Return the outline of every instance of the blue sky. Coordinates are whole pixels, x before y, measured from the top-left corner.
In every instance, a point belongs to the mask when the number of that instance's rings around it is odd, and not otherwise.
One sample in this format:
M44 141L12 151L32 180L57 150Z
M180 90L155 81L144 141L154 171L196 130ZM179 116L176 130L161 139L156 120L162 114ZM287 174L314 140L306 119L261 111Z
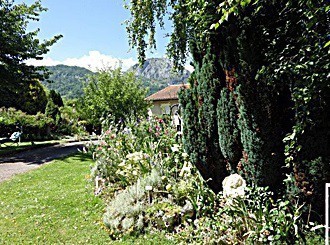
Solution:
M52 46L42 62L30 61L33 64L53 65L62 63L69 65L77 65L94 69L101 66L113 66L120 58L124 70L135 63L137 59L135 50L130 50L127 37L125 26L123 22L130 17L129 11L123 8L123 0L42 0L42 5L49 10L41 14L39 22L30 23L29 30L33 30L40 28L39 39L48 39L57 34L61 34L64 36L59 42ZM152 55L149 51L148 57L162 57L165 55L166 45L168 40L164 36L170 29L170 24L167 24L166 30L157 32L157 49ZM16 3L24 2L29 5L35 1L31 0L17 0Z

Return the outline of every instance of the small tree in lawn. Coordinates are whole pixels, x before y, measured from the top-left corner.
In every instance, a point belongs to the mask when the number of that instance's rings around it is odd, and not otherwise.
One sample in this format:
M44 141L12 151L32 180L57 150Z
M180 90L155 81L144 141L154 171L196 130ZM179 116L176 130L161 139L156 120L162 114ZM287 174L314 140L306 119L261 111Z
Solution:
M89 76L88 80L84 89L84 96L80 102L79 109L83 119L87 121L91 125L95 127L100 127L102 119L104 119L110 116L116 121L132 116L137 117L145 113L148 107L148 103L145 99L147 91L141 87L141 82L137 79L133 73L123 73L120 68L113 70L109 69L101 71L94 75Z

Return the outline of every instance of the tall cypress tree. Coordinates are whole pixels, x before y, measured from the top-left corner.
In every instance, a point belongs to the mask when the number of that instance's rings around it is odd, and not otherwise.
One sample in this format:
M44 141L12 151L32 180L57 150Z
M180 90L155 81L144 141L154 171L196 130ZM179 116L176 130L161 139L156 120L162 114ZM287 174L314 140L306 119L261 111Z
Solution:
M183 91L183 92L180 96L180 101L183 111L185 149L191 155L191 160L196 166L208 184L215 192L219 192L222 187L222 181L229 173L226 167L226 162L221 152L218 139L217 114L216 108L220 95L221 84L217 75L219 71L217 72L215 56L211 55L207 53L203 60L201 68L197 67L190 79L191 88Z
M228 166L231 172L237 172L242 170L238 164L242 157L242 148L240 131L237 124L237 120L239 115L238 109L236 103L236 99L237 95L234 91L230 91L230 88L223 88L221 92L217 107L218 132L219 136L219 143L222 153L228 162Z

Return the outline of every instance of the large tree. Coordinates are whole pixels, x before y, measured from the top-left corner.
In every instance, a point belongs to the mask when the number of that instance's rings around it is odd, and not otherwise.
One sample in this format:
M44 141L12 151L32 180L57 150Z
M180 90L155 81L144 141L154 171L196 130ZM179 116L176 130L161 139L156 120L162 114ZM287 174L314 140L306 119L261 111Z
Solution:
M49 47L55 43L62 35L58 35L49 40L41 41L36 37L40 29L30 32L27 31L27 27L30 21L38 21L40 13L47 10L41 6L40 0L29 6L24 3L16 4L12 1L8 0L0 1L0 91L1 97L0 106L11 107L15 107L30 113L34 113L45 110L45 103L43 100L45 94L39 81L46 79L48 75L44 67L37 67L25 64L28 59L42 59L42 56L49 51ZM42 95L40 102L38 99L38 94ZM31 108L24 101L28 101ZM20 96L21 100L16 99Z
M167 12L173 23L173 30L168 48L169 54L177 65L184 64L188 52L192 55L195 71L190 80L191 89L183 92L180 99L183 109L185 146L195 164L214 191L220 191L222 179L231 172L239 172L253 185L268 185L278 194L284 193L283 180L287 174L316 211L322 211L324 183L330 182L329 151L329 120L325 120L329 115L330 102L329 95L329 66L330 62L329 43L329 6L328 1L295 0L285 1L232 0L228 1L184 0L131 1L128 7L133 15L127 25L131 46L137 46L141 62L145 57L145 51L148 46L155 47L155 33L157 21L162 25Z

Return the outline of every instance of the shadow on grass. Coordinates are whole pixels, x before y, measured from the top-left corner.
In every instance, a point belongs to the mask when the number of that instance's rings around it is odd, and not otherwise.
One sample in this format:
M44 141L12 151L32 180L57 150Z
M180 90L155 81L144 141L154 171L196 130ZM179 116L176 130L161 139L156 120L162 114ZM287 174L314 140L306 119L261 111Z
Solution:
M90 162L92 158L92 155L88 153L85 153L81 151L78 151L78 152L70 154L66 156L60 158L57 160L60 160L64 162L69 162L69 157L70 159L70 161L75 161L86 162Z
M83 150L84 143L78 143L80 144L72 145L57 145L46 147L31 150L22 152L9 157L1 157L0 162L0 164L5 163L15 163L20 162L28 165L33 164L40 165L51 161L55 159L63 159L68 156L79 152ZM82 157L81 161L87 158L83 157Z
M3 157L8 157L25 151L29 151L34 149L41 148L58 144L59 143L53 142L44 143L38 144L34 144L31 142L24 142L18 145L16 143L11 145L7 145L3 146L3 144L0 148L0 156Z

